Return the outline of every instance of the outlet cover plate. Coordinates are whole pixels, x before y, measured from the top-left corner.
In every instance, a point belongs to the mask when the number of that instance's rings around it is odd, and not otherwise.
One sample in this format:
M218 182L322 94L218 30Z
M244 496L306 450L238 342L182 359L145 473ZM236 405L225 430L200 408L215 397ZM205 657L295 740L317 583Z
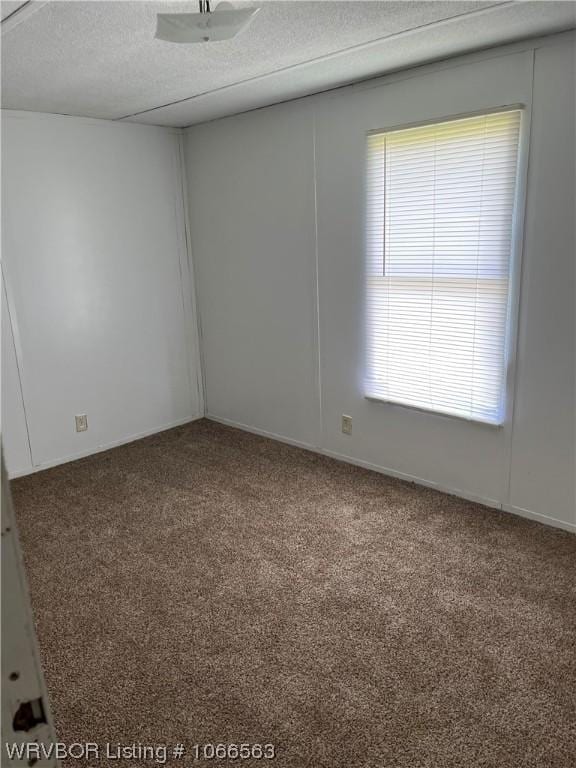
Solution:
M80 432L87 431L88 427L87 416L86 414L75 415L76 432Z

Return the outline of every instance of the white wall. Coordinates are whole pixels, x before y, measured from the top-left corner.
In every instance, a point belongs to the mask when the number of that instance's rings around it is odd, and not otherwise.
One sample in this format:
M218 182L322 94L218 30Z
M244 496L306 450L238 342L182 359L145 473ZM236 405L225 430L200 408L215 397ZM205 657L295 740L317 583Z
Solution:
M3 266L12 328L3 309L3 440L8 471L13 475L57 463L198 417L202 409L197 381L196 338L184 233L184 215L178 132L168 129L29 113L4 112L2 141L3 219ZM89 431L76 433L74 415L84 413L88 416Z
M530 160L526 217L526 233L520 323L517 385L510 473L510 503L517 509L534 510L576 523L575 498L576 461L575 455L576 288L576 133L575 43L556 47L544 47L536 52L532 127L533 151Z
M310 108L289 105L261 113L250 113L228 121L207 124L196 129L197 140L188 145L188 159L192 183L189 188L190 224L199 285L198 298L202 322L202 342L207 412L246 425L265 425L270 432L308 444L317 442L319 425L317 379L314 193L312 115Z
M210 123L187 130L187 168L191 209L192 250L197 267L208 414L212 417L309 446L352 461L420 481L576 531L576 506L574 496L574 36L565 35L414 70L308 99ZM510 376L508 417L502 429L365 400L362 389L363 343L363 186L365 135L367 131L511 104L525 104L527 128L534 113L530 143L528 201L523 259L516 376ZM353 434L345 437L339 429L343 413L353 415Z

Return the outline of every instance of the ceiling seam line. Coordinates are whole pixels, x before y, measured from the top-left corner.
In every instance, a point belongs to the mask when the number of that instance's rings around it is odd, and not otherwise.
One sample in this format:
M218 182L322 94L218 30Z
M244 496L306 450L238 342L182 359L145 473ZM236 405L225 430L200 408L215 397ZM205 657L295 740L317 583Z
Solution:
M234 88L263 79L284 73L294 69L316 63L324 62L336 57L367 48L372 45L418 32L429 27L444 25L465 17L473 17L487 13L496 9L515 5L515 0L505 0L474 11L460 13L452 16L388 35L321 56L248 78L197 94L153 107L118 117L113 119L119 121L128 119L211 95L225 90Z
M4 24L6 22L13 16L18 13L22 11L25 6L29 5L32 1L33 0L25 0L21 5L16 8L5 17L1 19L0 24Z

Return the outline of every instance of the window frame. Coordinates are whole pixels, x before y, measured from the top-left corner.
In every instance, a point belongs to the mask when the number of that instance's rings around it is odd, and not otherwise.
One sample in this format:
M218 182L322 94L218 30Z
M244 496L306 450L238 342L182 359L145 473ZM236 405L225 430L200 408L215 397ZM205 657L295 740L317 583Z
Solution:
M364 324L363 395L365 400L384 406L472 424L492 430L501 430L511 422L513 413L517 363L519 318L520 312L523 252L525 232L525 220L530 144L531 106L521 101L487 108L438 116L424 120L396 123L364 131L363 214L363 308ZM503 412L501 421L494 422L474 417L437 410L421 405L408 404L366 392L368 360L367 349L368 327L367 297L368 293L368 197L368 140L370 136L429 126L458 120L502 113L512 111L521 111L516 172L516 187L513 207L508 282L508 297L506 311L506 330L504 342L503 382L502 386ZM385 253L383 253L383 276L385 271Z

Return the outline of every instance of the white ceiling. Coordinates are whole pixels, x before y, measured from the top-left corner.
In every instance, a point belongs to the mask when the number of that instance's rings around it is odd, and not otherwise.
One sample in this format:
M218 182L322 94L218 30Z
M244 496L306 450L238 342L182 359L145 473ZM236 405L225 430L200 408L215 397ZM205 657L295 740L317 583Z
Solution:
M249 28L233 40L203 45L177 45L153 39L157 12L197 12L198 2L170 2L51 0L47 2L2 2L2 108L135 121L161 125L184 126L311 93L412 65L523 38L576 27L576 3L549 0L537 2L479 2L475 0L377 1L318 0L314 2L262 0L234 5L261 5L262 9Z

